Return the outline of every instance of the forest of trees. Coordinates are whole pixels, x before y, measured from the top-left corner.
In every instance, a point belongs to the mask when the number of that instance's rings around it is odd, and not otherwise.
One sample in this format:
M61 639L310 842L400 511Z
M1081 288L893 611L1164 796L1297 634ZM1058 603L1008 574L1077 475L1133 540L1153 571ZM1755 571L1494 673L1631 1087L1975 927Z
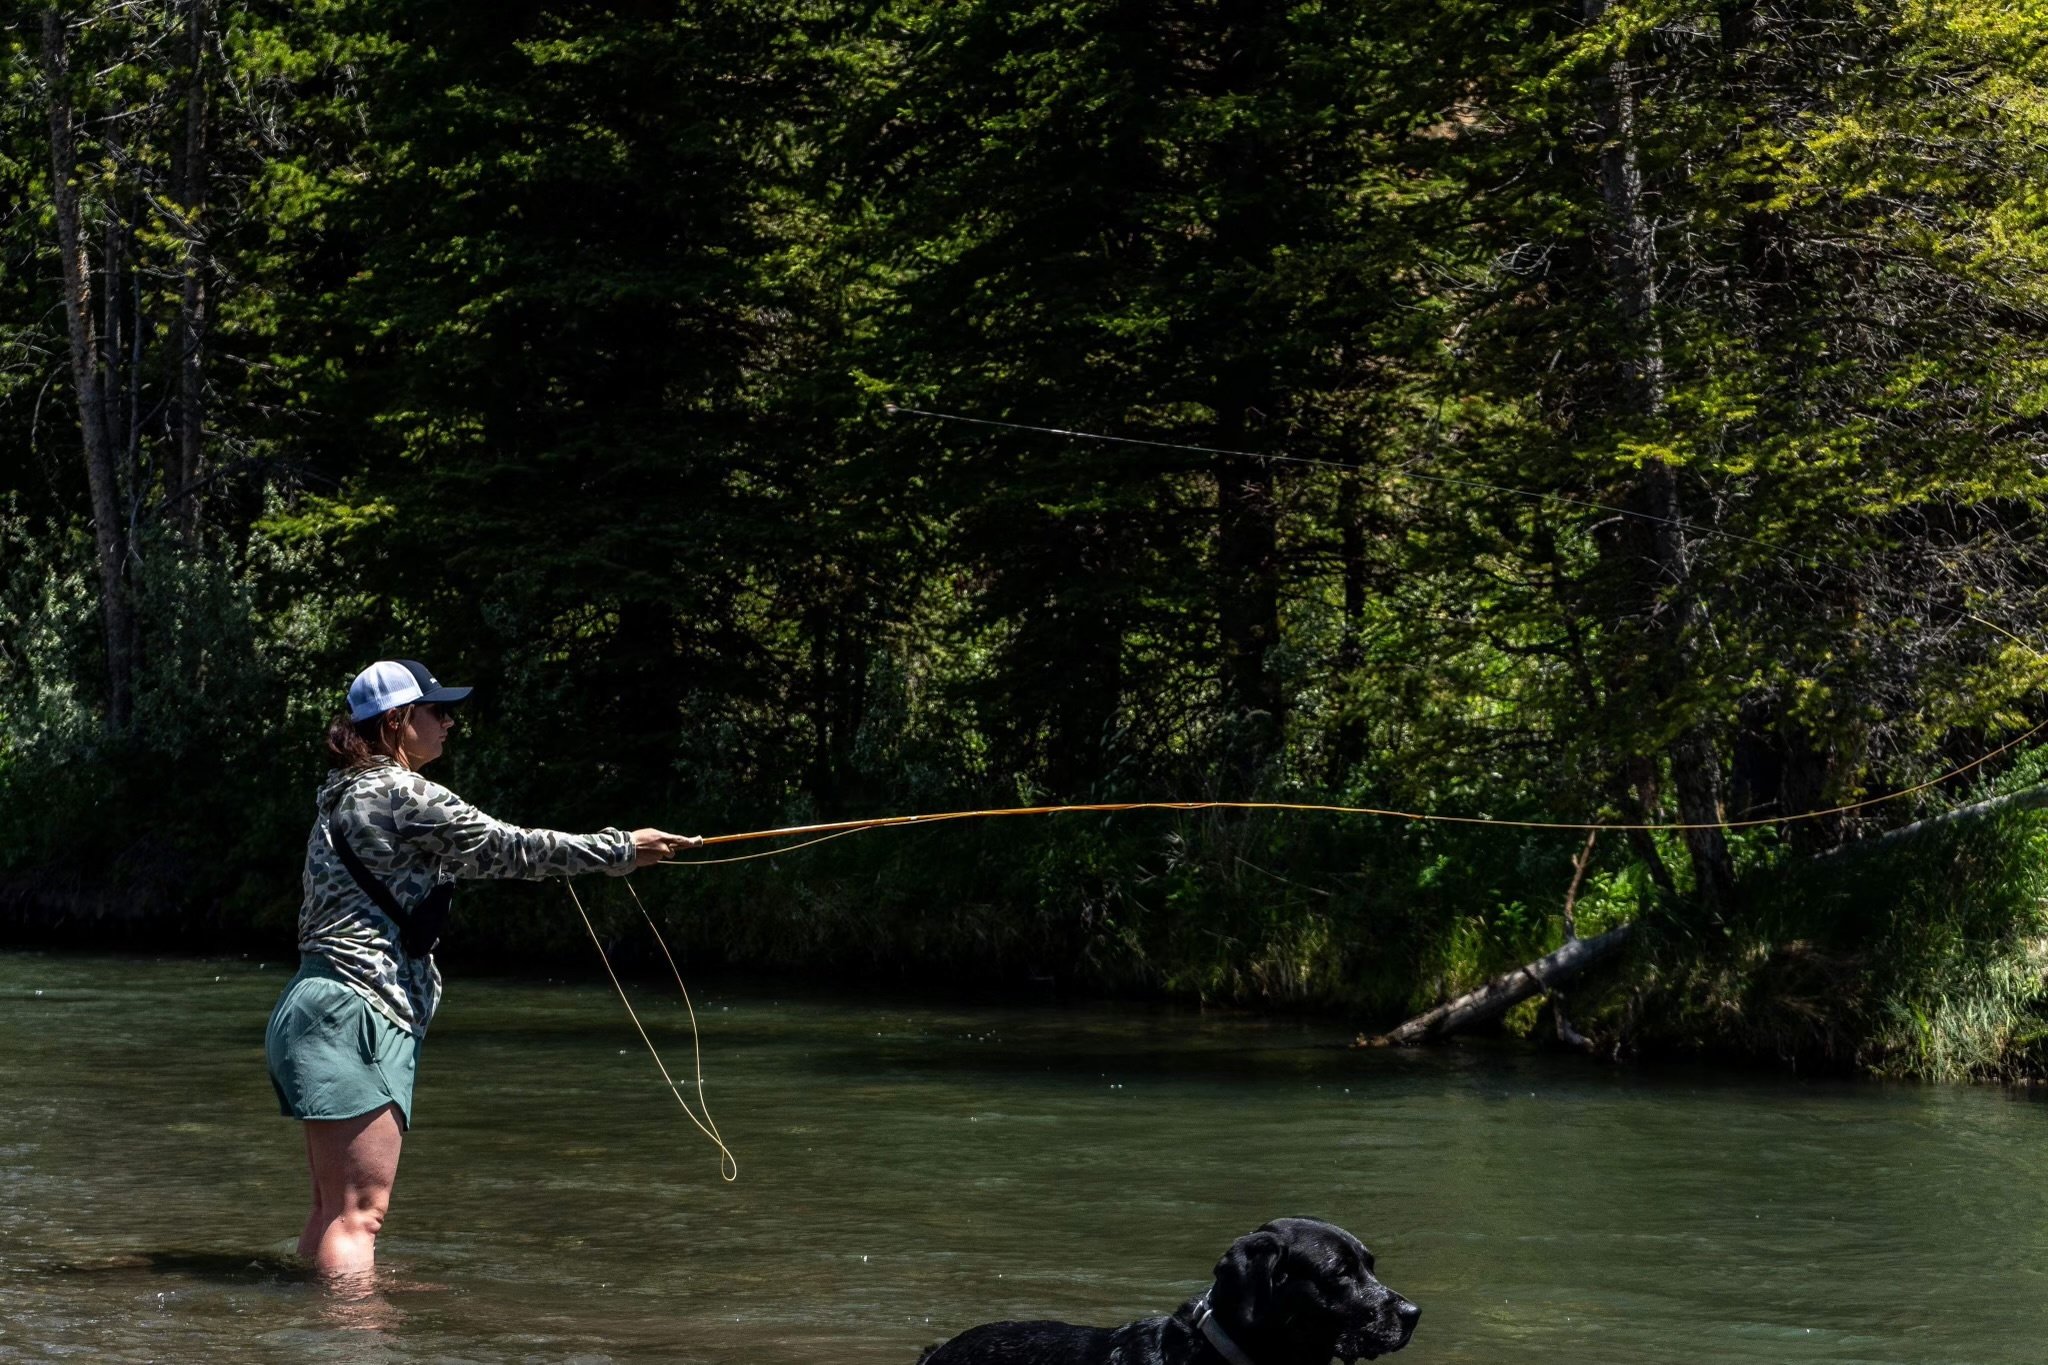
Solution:
M1549 1006L1606 1052L1702 1051L1930 1076L2048 1071L2048 841L2018 814L1859 852L1874 834L2041 773L2031 730L2048 720L2048 4L2041 0L807 0L587 4L432 0L0 0L0 927L8 940L187 945L287 956L323 723L363 663L402 654L479 688L441 778L506 819L562 828L641 823L712 833L850 816L1044 802L1233 799L1326 801L1535 822L1691 823L1687 832L1601 835L1298 815L1067 816L872 833L780 858L643 876L663 923L698 960L918 982L995 981L1346 1012L1375 1029L1580 934L1635 920L1631 950ZM493 888L468 897L453 954L562 960L580 932L557 889ZM1908 790L2018 739L1995 760L1936 790Z

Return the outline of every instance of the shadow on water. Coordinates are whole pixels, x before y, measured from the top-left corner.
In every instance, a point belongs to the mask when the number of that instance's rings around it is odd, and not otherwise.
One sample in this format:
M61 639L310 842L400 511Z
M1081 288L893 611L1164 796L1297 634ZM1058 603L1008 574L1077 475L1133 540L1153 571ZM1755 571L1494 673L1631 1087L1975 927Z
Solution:
M382 1267L364 1276L322 1276L294 1256L252 1256L247 1253L178 1250L114 1253L104 1258L58 1263L27 1271L52 1276L161 1277L226 1288L258 1287L303 1288L319 1291L331 1301L348 1301L383 1295L447 1292L449 1285L417 1279L404 1272Z
M252 1257L246 1253L165 1250L112 1254L103 1258L61 1263L40 1268L43 1274L66 1276L81 1275L119 1276L129 1274L171 1276L228 1286L319 1284L319 1278L306 1266L289 1257Z
M42 1276L94 1284L101 1295L121 1296L128 1293L160 1303L197 1292L202 1298L224 1296L223 1302L247 1303L252 1295L302 1303L310 1313L307 1324L344 1333L386 1334L402 1327L410 1315L396 1300L413 1295L446 1293L450 1286L414 1279L405 1272L384 1268L359 1276L328 1277L319 1275L295 1257L179 1249L114 1254L92 1260L65 1262L40 1268Z

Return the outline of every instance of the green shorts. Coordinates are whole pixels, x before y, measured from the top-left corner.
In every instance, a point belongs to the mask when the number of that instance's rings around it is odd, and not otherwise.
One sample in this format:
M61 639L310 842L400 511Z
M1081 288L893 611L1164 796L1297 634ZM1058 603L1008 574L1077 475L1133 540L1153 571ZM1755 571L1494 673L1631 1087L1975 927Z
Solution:
M269 1074L284 1116L304 1120L338 1120L354 1118L396 1103L401 1129L409 1129L420 1040L369 1003L324 960L309 954L285 989L268 1023L265 1042Z

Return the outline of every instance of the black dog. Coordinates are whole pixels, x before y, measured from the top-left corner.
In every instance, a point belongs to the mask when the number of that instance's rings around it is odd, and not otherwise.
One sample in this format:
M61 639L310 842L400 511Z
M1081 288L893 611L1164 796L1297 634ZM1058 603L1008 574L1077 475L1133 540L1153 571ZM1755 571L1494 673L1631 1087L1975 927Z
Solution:
M1349 1363L1397 1351L1409 1342L1421 1309L1374 1278L1372 1255L1356 1237L1331 1223L1308 1218L1283 1218L1237 1240L1216 1264L1212 1287L1169 1316L1150 1318L1115 1329L1084 1327L1049 1321L991 1323L976 1327L922 1354L918 1365L1219 1365L1327 1365L1334 1356Z

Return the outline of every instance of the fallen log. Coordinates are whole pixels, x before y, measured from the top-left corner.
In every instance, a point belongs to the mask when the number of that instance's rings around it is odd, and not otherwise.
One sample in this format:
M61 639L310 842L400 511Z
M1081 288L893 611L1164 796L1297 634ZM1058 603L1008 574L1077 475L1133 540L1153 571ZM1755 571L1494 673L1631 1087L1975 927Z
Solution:
M1498 1016L1516 1004L1539 993L1547 993L1627 942L1635 926L1630 921L1588 939L1573 939L1554 952L1500 976L1466 994L1415 1017L1385 1035L1369 1038L1362 1035L1353 1046L1408 1046L1435 1039Z
M2048 808L2048 783L1961 806L1865 839L1837 846L1813 856L1817 863L1847 854L1869 852L1892 846L1933 830L1999 813Z
M1441 1038L1493 1018L1536 994L1547 994L1627 942L1635 926L1630 921L1589 939L1574 938L1554 952L1502 975L1468 993L1413 1018L1382 1036L1359 1035L1353 1046L1409 1046ZM1954 808L1895 829L1814 855L1812 862L1822 862L1847 854L1881 850L1934 830L1996 814L2048 808L2048 783ZM1577 1047L1586 1043L1560 1016L1559 1037ZM1583 868L1575 865L1575 878L1566 902L1568 916Z

